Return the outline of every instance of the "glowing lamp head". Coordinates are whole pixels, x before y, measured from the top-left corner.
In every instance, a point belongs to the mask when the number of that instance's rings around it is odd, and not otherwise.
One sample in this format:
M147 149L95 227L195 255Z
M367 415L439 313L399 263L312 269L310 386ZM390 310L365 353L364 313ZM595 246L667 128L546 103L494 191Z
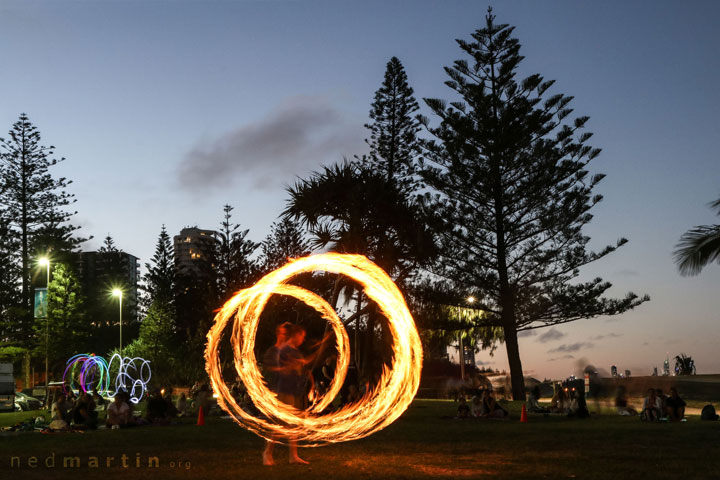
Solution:
M112 290L112 295L116 297L122 297L122 290L116 288Z
M47 257L43 257L38 260L38 264L41 266L46 267L48 266L50 262L48 258Z
M466 297L468 298L466 299L469 304L473 304L475 301L476 300L474 296L468 296L470 297Z

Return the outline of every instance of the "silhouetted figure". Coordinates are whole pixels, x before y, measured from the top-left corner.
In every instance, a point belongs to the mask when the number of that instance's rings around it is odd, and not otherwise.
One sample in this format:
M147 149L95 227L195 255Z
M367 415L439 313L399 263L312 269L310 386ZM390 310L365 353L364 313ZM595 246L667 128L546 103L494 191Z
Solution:
M666 411L668 416L670 420L676 422L682 420L684 417L686 402L682 399L679 396L676 388L674 387L670 389L670 396L666 400Z
M621 385L618 388L615 400L615 406L619 415L632 416L639 414L636 410L629 406L625 387Z
M648 390L648 396L644 399L643 409L641 413L641 419L648 421L655 421L659 419L662 415L661 404L661 400L657 397L655 389L652 388Z
M568 416L572 417L581 418L588 418L590 415L587 406L584 390L580 389L575 389L573 393L573 398Z

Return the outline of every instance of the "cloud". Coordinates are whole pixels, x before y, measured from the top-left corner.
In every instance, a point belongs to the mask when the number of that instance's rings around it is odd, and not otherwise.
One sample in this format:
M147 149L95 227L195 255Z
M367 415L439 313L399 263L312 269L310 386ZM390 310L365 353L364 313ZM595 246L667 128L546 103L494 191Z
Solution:
M552 341L558 340L566 336L567 334L560 331L553 327L541 335L540 336L537 341L541 343L546 343Z
M533 336L537 335L537 331L535 330L524 330L517 333L518 338L530 337Z
M607 338L617 338L622 337L622 334L619 334L612 332L611 333L603 335L599 335L594 337L591 337L590 340L593 340L598 341Z
M475 364L478 366L486 366L493 365L494 363L489 361L477 360L476 360Z
M550 362L561 360L573 359L575 358L574 356L570 354L567 354L561 357L553 358L548 359L549 363Z
M594 344L590 342L577 342L579 343L567 344L563 344L558 347L550 350L546 353L564 353L577 352L582 349L586 349L594 347Z
M351 122L325 98L320 96L300 96L292 98L257 122L239 127L208 141L199 142L183 157L178 170L178 181L183 188L194 191L201 191L210 187L225 187L241 177L249 178L253 187L260 189L277 186L291 182L294 176L319 167L366 151L364 140L367 134L361 122Z

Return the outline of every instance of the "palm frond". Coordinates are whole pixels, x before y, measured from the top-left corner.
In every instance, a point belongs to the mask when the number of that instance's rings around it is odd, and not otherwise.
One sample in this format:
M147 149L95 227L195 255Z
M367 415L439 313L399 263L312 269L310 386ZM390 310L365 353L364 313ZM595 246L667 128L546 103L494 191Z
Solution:
M720 262L720 225L702 225L694 228L682 235L674 253L674 258L682 276L688 276L697 275L707 265L716 261Z

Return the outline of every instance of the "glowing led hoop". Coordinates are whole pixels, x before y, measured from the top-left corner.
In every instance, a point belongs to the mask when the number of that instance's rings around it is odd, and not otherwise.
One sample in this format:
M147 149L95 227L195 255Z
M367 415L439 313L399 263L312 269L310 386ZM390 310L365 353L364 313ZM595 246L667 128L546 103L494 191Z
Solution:
M132 403L137 404L141 401L146 392L148 384L151 378L151 374L150 361L144 359L140 357L122 357L117 353L112 356L108 365L108 372L117 358L118 368L118 373L115 380L115 392L107 395L112 399L119 391L124 390L129 394L129 399Z
M108 365L104 358L99 356L84 354L77 354L69 359L66 364L66 368L63 375L63 390L66 395L68 393L65 387L66 382L69 383L70 388L81 390L86 393L91 393L96 387L99 394L103 395L107 392L109 385L109 372ZM80 387L76 387L76 378ZM77 371L79 367L79 374ZM68 373L70 376L68 380Z
M402 294L387 274L364 256L331 253L300 258L268 274L252 287L239 292L225 304L215 318L215 324L207 334L206 367L219 405L231 415L235 421L264 438L274 440L275 436L290 437L309 446L358 439L369 435L387 426L400 416L414 398L419 385L422 356L422 349L420 339ZM326 394L314 400L309 409L301 412L279 400L266 386L258 369L254 353L254 344L260 315L272 294L291 295L317 310L330 324L335 332L338 355L336 373ZM295 275L314 271L327 271L349 276L362 285L367 296L376 302L382 313L387 317L392 338L393 361L391 369L384 368L377 386L358 402L324 415L320 413L333 399L342 386L349 361L349 342L346 331L331 306L316 294L286 283ZM219 346L224 330L232 315L234 318L231 338L235 359L235 367L256 407L266 418L259 418L246 413L235 401L222 377L219 355Z

